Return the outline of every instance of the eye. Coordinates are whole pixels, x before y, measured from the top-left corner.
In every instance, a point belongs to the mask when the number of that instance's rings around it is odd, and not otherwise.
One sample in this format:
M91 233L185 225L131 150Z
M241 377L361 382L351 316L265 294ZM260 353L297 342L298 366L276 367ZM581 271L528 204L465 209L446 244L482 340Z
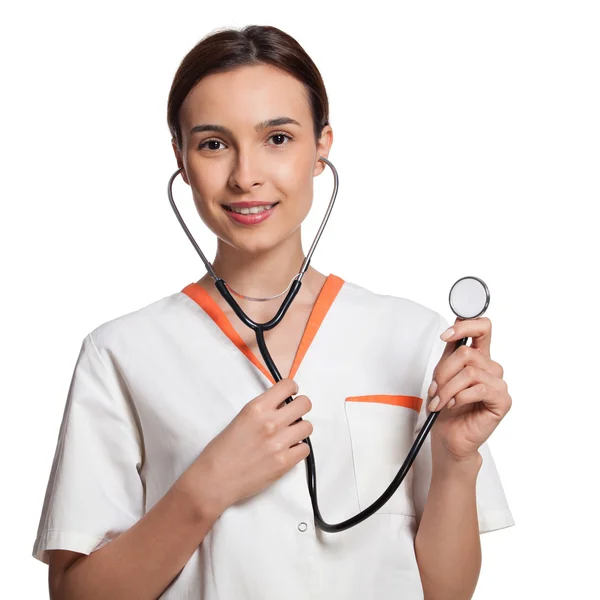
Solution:
M284 138L288 140L286 143L277 143L273 145L278 146L284 146L291 142L294 138L288 134L281 132L276 132L270 135L268 139L277 138L279 139ZM215 138L211 138L206 140L199 144L198 149L202 149L206 148L206 145L211 143L216 144L225 144L220 140ZM210 147L209 150L214 151L218 150L221 148Z
M206 145L210 143L223 144L220 140L211 138L199 144L198 149L203 149ZM220 148L216 148L212 147L214 148L210 148L210 150L217 150Z
M274 144L277 146L282 146L286 145L290 142L293 141L293 137L285 133L281 132L276 132L269 137L269 139L276 138L285 138L289 141L288 142L279 144Z

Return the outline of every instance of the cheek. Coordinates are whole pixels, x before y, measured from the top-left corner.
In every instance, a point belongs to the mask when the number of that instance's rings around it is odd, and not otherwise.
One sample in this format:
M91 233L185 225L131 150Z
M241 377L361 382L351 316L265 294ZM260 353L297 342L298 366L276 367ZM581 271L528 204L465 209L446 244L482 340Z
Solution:
M312 198L313 188L312 163L308 164L299 164L297 160L296 162L289 164L282 164L273 175L273 180L277 190L284 195L283 199L291 203L297 204L300 210L305 210L305 205L309 205Z
M198 211L201 216L209 216L214 210L214 205L218 204L219 200L222 196L225 174L220 173L217 165L216 168L193 169L189 174L190 188Z
M191 188L202 198L209 198L214 197L223 186L227 176L224 168L216 161L212 161L211 165L198 165L190 164L188 171Z
M196 210L205 225L214 233L216 233L215 227L218 220L215 216L215 210L219 209L218 204L218 200L221 195L222 185L217 174L213 171L205 169L203 170L196 170L190 174L190 190Z

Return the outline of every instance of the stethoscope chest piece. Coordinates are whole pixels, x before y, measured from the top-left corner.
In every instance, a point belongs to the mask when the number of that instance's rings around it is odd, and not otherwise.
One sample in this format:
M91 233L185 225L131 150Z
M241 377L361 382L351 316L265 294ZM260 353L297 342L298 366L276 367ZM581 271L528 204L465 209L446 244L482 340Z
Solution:
M458 318L465 319L472 319L482 316L488 307L490 299L490 294L487 285L479 278L472 276L466 276L456 281L452 287L449 294L449 302L451 309Z

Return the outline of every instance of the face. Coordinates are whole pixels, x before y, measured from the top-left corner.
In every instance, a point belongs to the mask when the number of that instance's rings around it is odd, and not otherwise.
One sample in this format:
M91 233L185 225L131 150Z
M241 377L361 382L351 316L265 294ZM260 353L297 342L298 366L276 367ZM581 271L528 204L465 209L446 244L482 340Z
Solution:
M237 68L231 72L212 74L203 78L190 92L182 105L179 116L182 133L182 151L173 144L179 167L184 167L183 178L190 185L197 210L204 223L220 240L244 252L259 253L278 245L295 233L299 236L299 228L311 208L313 196L313 178L327 168L318 156L327 157L333 140L331 126L323 128L319 143L315 141L312 118L307 93L302 83L286 73L268 65L252 65ZM267 219L252 225L240 223L230 217L224 206L245 201L259 201L267 205L278 203ZM264 126L264 122L283 117L294 121ZM206 130L192 131L196 127L210 125ZM215 130L215 126L226 127L228 131Z

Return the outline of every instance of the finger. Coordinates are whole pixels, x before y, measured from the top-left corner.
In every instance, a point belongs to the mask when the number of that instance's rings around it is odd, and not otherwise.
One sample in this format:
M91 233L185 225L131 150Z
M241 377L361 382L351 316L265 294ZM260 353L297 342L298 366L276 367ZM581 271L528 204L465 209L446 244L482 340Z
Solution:
M303 442L298 443L298 444L291 446L287 453L287 457L292 465L294 465L307 458L310 454L310 449L309 445Z
M473 366L481 369L496 377L500 375L501 367L490 358L469 346L463 345L444 358L443 356L436 366L432 377L440 388L467 366Z
M439 411L446 407L451 400L455 400L454 406L459 405L459 398L462 405L472 402L484 401L490 402L489 409L500 413L500 395L506 392L506 385L504 381L494 377L484 370L472 366L468 366L463 369L438 390L440 401L434 411ZM470 392L468 395L463 392L477 388L477 392Z
M275 418L279 424L285 425L289 425L304 417L312 408L312 403L306 395L298 395L291 403L285 404L277 410Z
M444 351L448 350L448 353L452 352L453 348L448 349L448 342L456 342L464 337L473 339L470 346L487 356L490 356L491 334L491 320L487 317L481 317L473 319L460 319L458 316L451 328L455 331L449 338L445 339L447 346ZM440 337L446 333L447 332L443 332Z
M283 430L281 438L284 449L288 449L310 436L313 432L313 426L311 422L307 420L303 420L293 424Z
M512 406L512 399L508 392L505 382L502 380L493 379L489 384L482 382L476 384L458 393L455 397L455 404L448 410L452 410L456 407L460 407L479 402L483 403L487 411L497 417L498 421L502 420Z
M266 409L276 409L279 405L283 405L288 397L292 397L298 393L299 388L297 383L293 379L286 378L282 379L262 394L262 402L264 402Z

